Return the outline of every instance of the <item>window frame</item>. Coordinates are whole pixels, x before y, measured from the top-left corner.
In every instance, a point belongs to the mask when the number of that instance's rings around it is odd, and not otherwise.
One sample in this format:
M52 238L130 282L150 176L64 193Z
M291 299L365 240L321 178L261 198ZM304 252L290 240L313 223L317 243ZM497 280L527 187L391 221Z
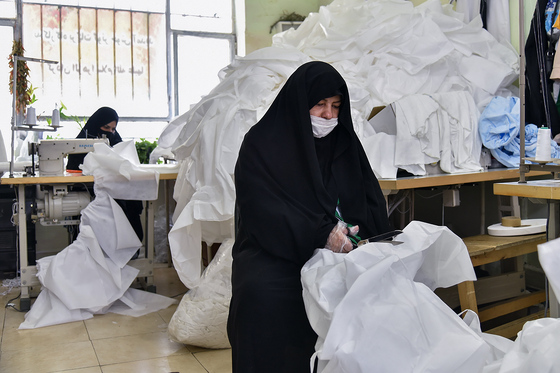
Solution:
M134 117L121 117L121 121L164 122L168 121L179 114L179 92L178 65L177 56L178 58L177 41L180 36L192 36L196 37L228 40L230 45L230 63L233 62L237 52L238 42L237 43L239 28L237 14L242 7L240 8L236 0L231 0L231 4L232 24L231 33L224 33L200 31L190 31L175 29L171 28L170 0L165 0L165 22L166 42L167 92L168 112L166 117L146 117L142 116ZM47 5L66 7L95 9L118 10L127 10L116 7L112 9L107 7L92 7L80 5L73 5L61 4L65 1L56 2L56 1L46 3L35 0L23 1L25 0L14 0L18 6L16 10L16 19L0 19L0 22L7 22L14 27L14 35L17 35L17 27L23 28L21 20L21 12L24 1L26 4ZM138 11L150 13L160 13L155 11L146 11L135 9L129 11Z
M184 36L202 37L207 38L227 40L229 41L230 49L230 63L234 60L237 44L237 39L235 34L204 32L198 32L178 30L171 30L172 34L173 42L172 52L173 54L172 58L173 62L173 111L175 116L180 115L179 110L179 79L178 68L179 70L178 62L179 58L178 57L179 52L178 47L178 41L179 37Z

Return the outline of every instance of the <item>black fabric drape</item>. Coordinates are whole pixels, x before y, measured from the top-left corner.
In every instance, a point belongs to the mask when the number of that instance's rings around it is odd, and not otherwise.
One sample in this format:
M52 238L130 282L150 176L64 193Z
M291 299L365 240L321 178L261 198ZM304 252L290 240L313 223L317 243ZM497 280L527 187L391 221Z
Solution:
M390 230L384 198L359 140L354 131L350 111L349 93L342 77L332 66L321 62L310 62L297 69L287 81L263 118L247 132L242 144L235 169L237 237L233 249L232 298L228 323L228 333L232 346L233 372L309 372L309 357L314 351L316 336L309 325L303 304L300 270L316 249L324 246L330 232L336 224L335 211L338 202L345 222L360 226L360 235L367 238ZM321 100L338 94L342 96L338 125L332 133L321 140L313 137L309 110Z
M551 131L552 137L560 133L560 117L552 96L552 81L549 79L550 73L547 68L547 53L550 54L550 47L545 28L544 19L544 14L547 2L546 0L537 0L536 7L532 21L530 30L525 47L525 59L526 63L525 76L526 87L525 92L525 111L526 123L531 123L537 125L537 127L546 126L550 127Z
M480 3L480 13L479 11L482 21L484 30L485 29L487 29L488 5L488 1L486 0L481 0Z

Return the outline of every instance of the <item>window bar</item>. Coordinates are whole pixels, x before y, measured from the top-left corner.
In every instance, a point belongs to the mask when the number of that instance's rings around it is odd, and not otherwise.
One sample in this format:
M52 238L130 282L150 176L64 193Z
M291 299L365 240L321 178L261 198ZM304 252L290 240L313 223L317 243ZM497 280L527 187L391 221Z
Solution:
M113 10L113 62L114 66L113 67L114 88L114 96L117 97L117 82L116 67L117 63L116 58L116 12L117 11Z
M130 45L131 61L131 90L132 98L134 101L134 40L133 19L133 12L131 11L129 12L130 22L130 37L131 41Z
M99 24L98 26L99 19L98 15L99 9L95 9L95 38L96 60L96 73L97 93L97 97L101 96L100 95L100 89L99 68Z
M57 6L58 12L58 17L59 23L58 21L59 31L59 50L60 72L60 93L61 97L65 97L62 95L64 94L63 87L63 79L64 63L62 57L62 17L61 6Z
M81 42L81 9L77 8L77 28L78 50L78 77L79 84L78 86L80 99L82 95L82 63Z
M151 77L150 70L151 72L150 55L150 19L151 13L147 13L147 18L146 16L147 21L146 30L146 40L147 45L146 47L147 55L147 59L148 89L148 100L151 100Z
M43 5L39 5L40 13L40 29L41 33L40 40L41 45L40 46L40 57L41 59L45 59L44 52L44 40L43 17L44 7ZM45 64L41 63L41 82L42 88L41 90L44 95L45 93L45 73L44 68L45 70Z

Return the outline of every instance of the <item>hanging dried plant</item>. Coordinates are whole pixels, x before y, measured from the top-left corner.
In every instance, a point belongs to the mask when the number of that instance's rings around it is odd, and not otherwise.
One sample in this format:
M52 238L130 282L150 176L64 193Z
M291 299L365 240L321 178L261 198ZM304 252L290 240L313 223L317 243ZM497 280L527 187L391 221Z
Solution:
M16 101L16 112L24 115L31 98L28 88L28 81L29 69L26 61L19 60L17 64ZM13 94L13 90L14 56L18 56L23 57L24 53L24 49L21 40L14 40L11 54L9 58L10 75L9 84L10 93Z

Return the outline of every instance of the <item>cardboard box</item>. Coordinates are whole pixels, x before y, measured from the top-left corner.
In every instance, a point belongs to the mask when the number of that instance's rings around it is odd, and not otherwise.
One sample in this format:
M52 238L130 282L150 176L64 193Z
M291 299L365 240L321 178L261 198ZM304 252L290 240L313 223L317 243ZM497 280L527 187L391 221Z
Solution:
M377 133L385 133L396 136L397 132L396 125L396 118L395 111L393 105L395 104L391 104L387 106L378 106L373 108L368 119L368 121L372 126Z

